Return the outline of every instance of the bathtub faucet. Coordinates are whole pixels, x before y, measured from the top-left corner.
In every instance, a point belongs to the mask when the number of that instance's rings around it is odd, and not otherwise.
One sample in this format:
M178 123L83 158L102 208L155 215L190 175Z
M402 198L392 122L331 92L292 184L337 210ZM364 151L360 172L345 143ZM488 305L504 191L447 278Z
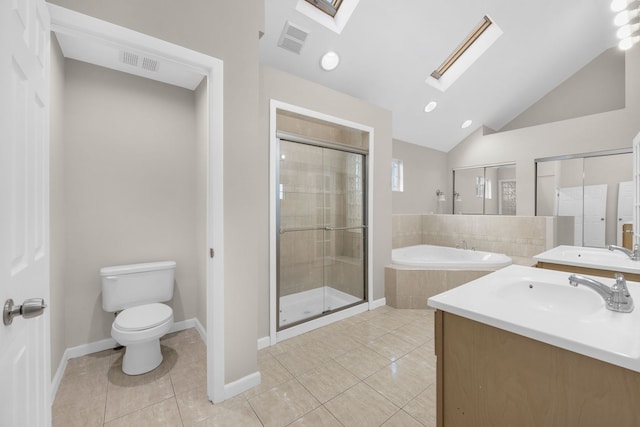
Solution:
M638 244L634 245L633 251L630 251L630 250L623 247L618 246L614 245L609 245L608 248L611 251L617 250L622 252L628 256L632 261L640 261L640 250Z
M581 275L573 274L569 277L569 284L575 287L579 284L590 288L595 291L605 300L607 309L617 312L629 313L633 311L634 307L633 300L628 290L624 276L620 273L615 274L616 283L611 288L593 279Z
M456 245L456 249L460 249L461 247L465 250L469 249L468 248L466 240L462 240Z

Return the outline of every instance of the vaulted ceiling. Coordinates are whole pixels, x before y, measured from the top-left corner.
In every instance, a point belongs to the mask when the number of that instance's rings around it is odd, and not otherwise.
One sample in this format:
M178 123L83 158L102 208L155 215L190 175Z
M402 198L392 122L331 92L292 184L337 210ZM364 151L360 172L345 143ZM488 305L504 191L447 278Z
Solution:
M482 125L498 130L605 50L615 45L614 13L609 8L610 0L454 0L450 1L416 0L389 1L377 0L360 0L344 30L339 35L296 10L297 0L266 0L266 22L265 33L260 42L261 62L273 67L348 94L393 111L393 138L447 152ZM494 44L477 60L444 92L425 84L425 80L462 41L480 21L486 14L504 31ZM287 20L309 32L300 55L277 46L278 40ZM327 72L320 68L320 57L329 50L337 52L342 60L334 71ZM425 114L424 107L433 99L439 104L434 111ZM461 129L461 123L469 118L474 122L467 129Z

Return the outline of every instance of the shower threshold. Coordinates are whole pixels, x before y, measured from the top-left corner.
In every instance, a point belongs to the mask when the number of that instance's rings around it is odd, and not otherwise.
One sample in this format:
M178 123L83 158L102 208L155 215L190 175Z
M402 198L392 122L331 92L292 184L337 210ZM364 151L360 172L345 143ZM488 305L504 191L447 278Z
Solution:
M309 318L361 301L362 299L328 286L318 288L289 295L280 298L280 326L285 326Z

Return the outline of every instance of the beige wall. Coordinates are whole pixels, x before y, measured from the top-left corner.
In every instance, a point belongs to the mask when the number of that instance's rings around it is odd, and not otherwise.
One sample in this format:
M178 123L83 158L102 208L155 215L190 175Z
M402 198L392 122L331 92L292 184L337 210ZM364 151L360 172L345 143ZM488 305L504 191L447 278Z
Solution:
M65 60L64 111L63 124L64 202L66 258L64 262L66 345L70 347L109 338L113 314L103 311L99 269L105 266L165 260L177 261L176 282L173 300L169 303L173 308L176 322L195 317L197 281L195 236L196 178L194 166L196 155L196 129L194 92L72 60Z
M376 300L384 297L384 266L390 262L391 244L391 201L390 178L391 150L391 112L338 92L263 65L261 75L260 120L259 124L261 148L252 153L261 158L268 167L269 150L269 121L270 99L273 99L368 126L374 128L374 145L369 149L374 151L374 163L375 175L369 185L373 185L374 191L373 209L374 233L373 242L368 242L373 248L373 259L368 260L374 265L373 282L373 294L371 299ZM259 290L258 320L259 336L267 336L269 332L269 283L261 283ZM264 201L262 212L268 212L268 181L265 174L265 179L259 187L265 196L260 199Z
M178 2L167 0L111 0L107 2L100 0L50 0L50 2L107 21L216 57L224 61L224 169L225 189L224 203L225 237L224 246L215 248L225 252L225 382L229 383L257 371L256 341L257 337L257 290L268 285L268 217L265 213L268 205L265 189L268 172L263 139L259 139L256 126L252 126L258 116L259 55L258 50L258 33L263 30L264 0L254 0L239 2L212 2L208 0L187 0ZM252 260L251 268L247 268L247 259Z
M65 282L64 278L66 246L65 239L65 214L63 176L64 178L64 145L63 130L64 92L64 59L55 35L52 35L51 40L50 103L50 243L51 247L50 270L50 293L49 310L51 322L51 374L54 375L61 360L66 347L65 316Z
M501 131L511 130L531 126L624 108L625 104L625 89L624 85L625 65L625 53L615 46L605 51L569 78L539 100L501 129Z
M626 52L625 69L625 92L626 108L509 131L494 133L485 132L485 129L480 129L447 153L449 169L478 165L515 162L517 181L517 215L533 215L535 202L534 191L535 180L534 159L569 154L590 152L630 147L634 136L640 131L640 68L640 50L632 49Z
M403 192L393 192L392 198L393 206L393 213L448 213L451 209L451 196L448 186L447 154L440 151L394 139L393 141L392 158L403 160L403 175L404 181ZM436 193L438 189L444 192L446 196L447 201L438 203Z

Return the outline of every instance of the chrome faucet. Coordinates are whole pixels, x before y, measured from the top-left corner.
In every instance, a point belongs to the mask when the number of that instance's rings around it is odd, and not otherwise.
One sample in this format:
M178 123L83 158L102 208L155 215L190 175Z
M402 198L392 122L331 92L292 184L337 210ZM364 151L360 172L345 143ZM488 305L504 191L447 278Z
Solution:
M462 240L456 245L456 249L460 249L462 244L462 248L465 250L469 249L468 248L466 240Z
M640 261L640 250L638 244L634 245L633 251L630 251L630 250L623 247L618 246L614 245L609 245L608 248L611 251L617 250L622 252L628 256L632 261Z
M620 273L615 274L616 283L611 288L593 279L581 275L573 274L569 277L569 284L575 287L579 284L586 286L597 292L605 300L607 309L618 312L629 313L633 311L634 307L633 300L628 290L624 276Z

